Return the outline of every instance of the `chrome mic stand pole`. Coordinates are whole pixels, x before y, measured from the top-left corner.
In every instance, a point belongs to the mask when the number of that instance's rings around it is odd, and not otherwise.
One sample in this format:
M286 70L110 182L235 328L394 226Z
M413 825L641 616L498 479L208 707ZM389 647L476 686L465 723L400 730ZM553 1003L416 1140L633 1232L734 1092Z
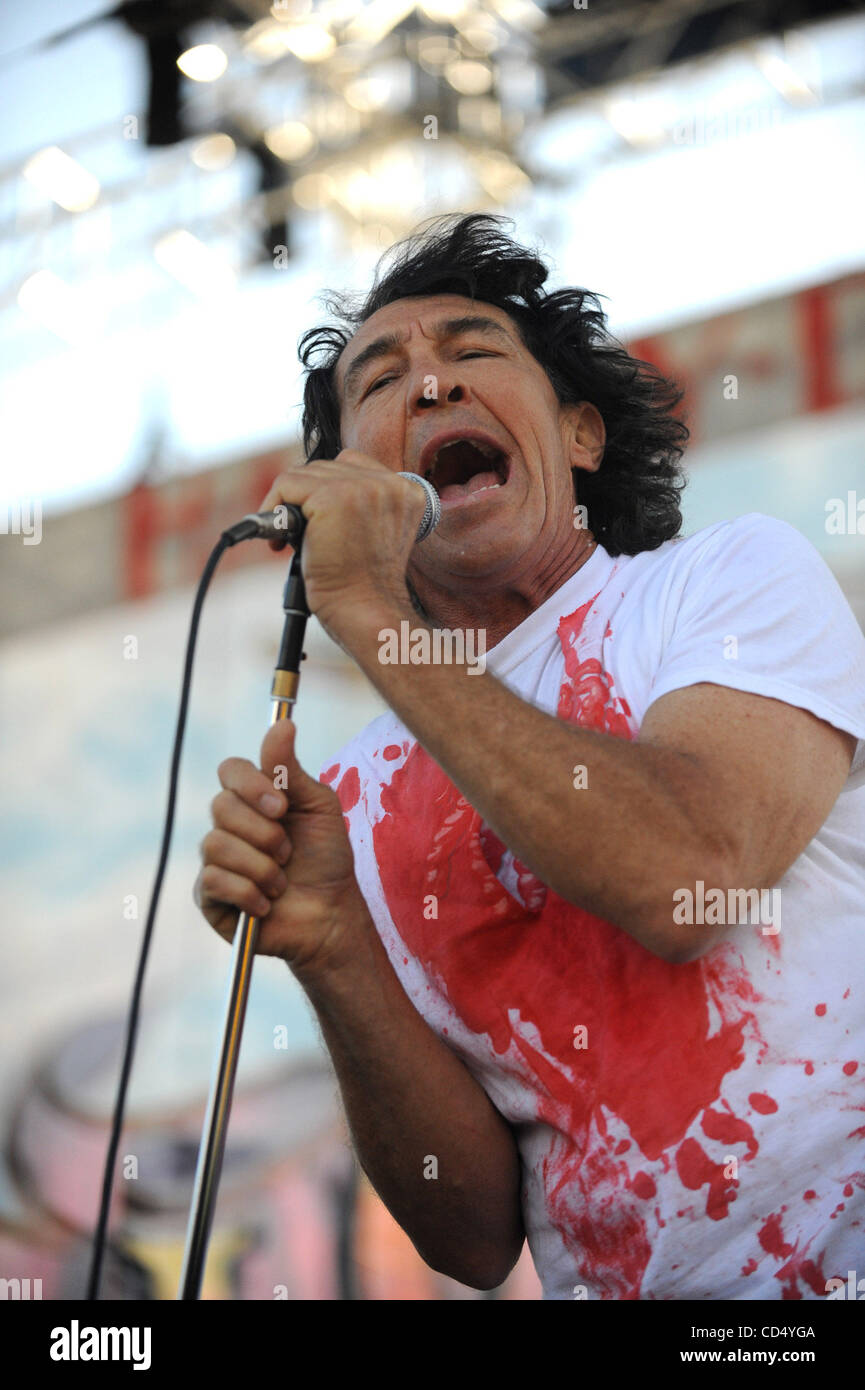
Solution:
M222 1164L252 969L259 932L259 919L242 911L234 935L230 984L227 998L221 1049L212 1082L199 1152L179 1293L180 1300L199 1299ZM271 725L291 717L296 701L305 628L309 615L300 563L300 543L297 539L282 599L285 621L271 689L272 709Z

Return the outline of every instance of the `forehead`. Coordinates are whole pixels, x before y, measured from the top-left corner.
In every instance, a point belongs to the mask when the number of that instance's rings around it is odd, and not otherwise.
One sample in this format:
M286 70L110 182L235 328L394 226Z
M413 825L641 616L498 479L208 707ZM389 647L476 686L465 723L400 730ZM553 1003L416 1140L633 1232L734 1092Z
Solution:
M517 346L521 345L519 333L513 321L507 313L495 306L482 301L454 294L437 295L402 298L380 309L369 318L349 340L337 361L336 380L340 390L353 361L365 348L384 335L396 334L407 339L416 338L419 334L432 337L434 325L443 320L472 315L491 319L508 332Z

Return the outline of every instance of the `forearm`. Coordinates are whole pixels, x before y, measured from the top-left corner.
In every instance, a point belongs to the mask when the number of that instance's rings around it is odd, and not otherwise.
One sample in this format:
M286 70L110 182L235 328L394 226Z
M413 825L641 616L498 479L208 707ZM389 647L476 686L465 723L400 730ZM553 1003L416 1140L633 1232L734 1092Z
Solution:
M486 1095L454 1053L435 1035L409 1000L392 967L368 913L351 957L299 978L314 1007L336 1071L351 1132L361 1165L389 1210L430 1266L473 1287L493 1287L502 1282L518 1257L524 1240L520 1203L520 1161L513 1135Z
M723 847L708 844L701 830L700 800L707 793L698 768L685 755L566 723L519 699L489 673L469 675L465 667L446 665L390 665L379 662L378 630L397 626L406 613L384 607L360 610L349 616L340 639L387 702L511 851L560 896L620 926L658 954L666 956L673 933L673 891L699 877L714 883L723 872Z

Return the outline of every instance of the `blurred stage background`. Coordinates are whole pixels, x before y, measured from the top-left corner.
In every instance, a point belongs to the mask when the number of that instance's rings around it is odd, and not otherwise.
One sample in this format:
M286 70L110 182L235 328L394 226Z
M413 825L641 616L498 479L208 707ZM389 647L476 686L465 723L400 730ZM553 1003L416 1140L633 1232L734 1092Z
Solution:
M276 471L296 456L301 385L294 345L322 315L315 298L326 287L364 289L380 251L426 216L449 210L501 210L554 261L553 281L600 292L616 336L688 386L686 531L754 510L788 519L822 551L865 622L865 24L859 4L687 0L535 3L531 0L284 0L132 0L112 8L95 0L7 5L0 19L0 71L6 117L0 137L0 305L2 488L0 499L3 952L0 1066L0 1279L8 1297L81 1295L116 1082L119 1040L158 852L193 583L221 527L258 506ZM251 544L224 559L203 612L172 855L157 924L118 1179L104 1297L174 1298L203 1107L218 1033L229 957L190 899L220 760L233 753L255 759L266 727L285 561ZM309 1008L284 966L256 962L237 1096L204 1296L216 1299L535 1299L540 1289L526 1254L504 1289L482 1296L428 1271L353 1166L334 1084ZM381 709L376 695L312 621L297 716L302 760L312 772Z

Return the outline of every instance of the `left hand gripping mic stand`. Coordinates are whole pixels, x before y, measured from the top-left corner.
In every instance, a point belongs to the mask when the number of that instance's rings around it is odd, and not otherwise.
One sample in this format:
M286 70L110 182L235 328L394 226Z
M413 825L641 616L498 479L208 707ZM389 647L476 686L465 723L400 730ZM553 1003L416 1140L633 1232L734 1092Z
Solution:
M198 1159L179 1293L180 1300L199 1299L223 1158L247 1001L260 924L259 919L242 911L234 935L230 983L226 1005L222 1043L210 1091ZM291 717L296 700L305 629L309 615L300 563L300 539L291 541L295 548L283 594L284 628L271 688L272 710L271 724Z

